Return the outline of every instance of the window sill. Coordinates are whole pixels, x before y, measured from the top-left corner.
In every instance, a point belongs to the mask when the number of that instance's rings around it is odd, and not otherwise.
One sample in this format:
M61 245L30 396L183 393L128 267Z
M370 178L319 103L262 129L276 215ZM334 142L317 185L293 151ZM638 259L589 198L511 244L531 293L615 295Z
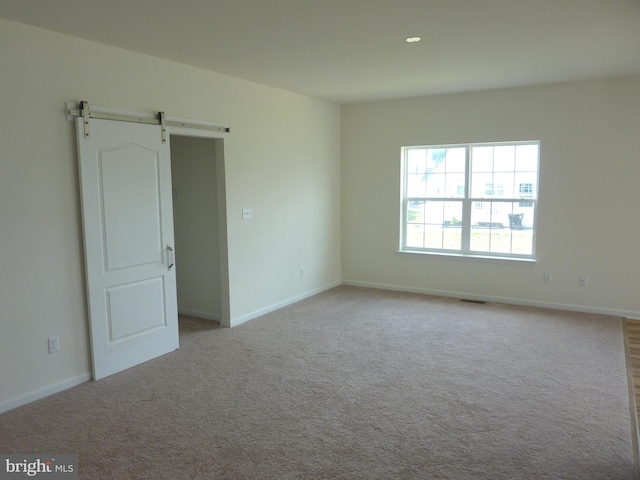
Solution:
M501 256L494 256L471 254L462 254L450 252L412 251L414 250L398 250L397 253L404 255L417 255L434 257L439 258L449 258L468 259L494 262L497 261L504 262L527 263L531 264L538 263L536 258Z

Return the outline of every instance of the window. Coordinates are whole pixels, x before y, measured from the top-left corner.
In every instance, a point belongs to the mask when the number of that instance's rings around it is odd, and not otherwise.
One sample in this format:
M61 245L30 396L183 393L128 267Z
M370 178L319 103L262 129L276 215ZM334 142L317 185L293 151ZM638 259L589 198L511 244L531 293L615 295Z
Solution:
M519 193L521 198L527 198L533 196L533 183L521 183L519 186ZM531 207L534 205L530 202L520 202L519 205L521 207Z
M504 185L502 184L498 184L494 186L494 184L490 183L486 183L485 186L485 195L489 196L498 195L503 195L504 193Z
M504 143L403 147L401 251L531 259L535 256L535 232L537 205L539 150L539 141Z
M533 183L522 183L520 184L519 185L519 194L522 195L532 195L533 193Z

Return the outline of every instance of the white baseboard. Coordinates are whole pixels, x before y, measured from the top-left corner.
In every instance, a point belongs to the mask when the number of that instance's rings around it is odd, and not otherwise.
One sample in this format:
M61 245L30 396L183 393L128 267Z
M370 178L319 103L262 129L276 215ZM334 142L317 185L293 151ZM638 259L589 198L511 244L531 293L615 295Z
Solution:
M239 317L231 319L230 326L233 327L279 309L297 302L341 285L342 281L336 281L319 288L306 292L302 294L277 303Z
M492 302L524 306L589 313L631 318L640 318L640 312L606 308L584 305L578 305L562 303L541 301L510 297L505 297L474 294L462 292L419 288L399 285L385 284L373 282L364 282L353 280L343 280L342 284L346 285L397 291L447 297L462 298L470 300Z
M86 373L44 387L29 393L4 401L0 403L0 414L38 400L90 381L92 377L91 373Z
M209 320L215 321L219 322L222 318L221 315L196 310L179 308L178 311L179 315L189 316Z

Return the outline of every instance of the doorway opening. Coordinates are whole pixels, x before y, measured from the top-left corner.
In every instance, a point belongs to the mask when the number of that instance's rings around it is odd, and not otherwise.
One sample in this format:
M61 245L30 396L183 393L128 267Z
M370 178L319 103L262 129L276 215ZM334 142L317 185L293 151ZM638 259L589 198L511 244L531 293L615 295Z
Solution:
M174 234L176 257L177 299L181 330L183 323L192 323L190 319L205 319L227 327L229 319L228 290L228 269L226 236L226 200L224 166L224 138L204 137L171 134L170 139Z

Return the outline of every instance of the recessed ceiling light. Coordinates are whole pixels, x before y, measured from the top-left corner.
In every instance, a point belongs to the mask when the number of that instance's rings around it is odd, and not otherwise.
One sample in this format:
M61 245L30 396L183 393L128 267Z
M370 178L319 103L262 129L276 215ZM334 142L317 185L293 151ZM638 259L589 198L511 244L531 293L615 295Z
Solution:
M420 41L421 39L421 37L413 36L409 37L407 37L405 41L408 43L415 43Z

